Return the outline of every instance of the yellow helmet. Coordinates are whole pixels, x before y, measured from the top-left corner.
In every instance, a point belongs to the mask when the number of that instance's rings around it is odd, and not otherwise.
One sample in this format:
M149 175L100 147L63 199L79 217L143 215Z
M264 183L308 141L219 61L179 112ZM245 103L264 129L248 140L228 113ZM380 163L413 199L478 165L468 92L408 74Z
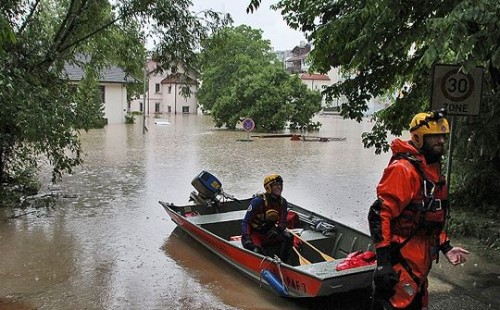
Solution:
M283 183L283 180L281 176L277 174L273 174L266 176L264 179L264 187L267 193L271 193L272 191L272 185L276 183Z
M444 110L430 112L420 113L415 115L410 124L410 128L411 138L413 142L419 149L423 147L424 141L424 135L435 134L447 134L450 132L449 125L447 120L444 116Z

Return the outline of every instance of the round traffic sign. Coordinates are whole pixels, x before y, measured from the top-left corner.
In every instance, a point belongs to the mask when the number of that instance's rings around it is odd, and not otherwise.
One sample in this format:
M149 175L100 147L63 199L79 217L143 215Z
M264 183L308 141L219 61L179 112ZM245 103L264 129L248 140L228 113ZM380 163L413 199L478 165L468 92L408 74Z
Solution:
M243 129L246 131L252 131L255 127L255 122L250 118L245 118L242 123L243 125Z
M449 100L455 102L460 102L470 97L474 89L474 80L470 74L464 74L458 70L452 69L445 74L441 82L441 91L444 96Z
M481 67L472 68L468 72L464 72L462 67L457 65L436 64L433 68L431 106L431 110L445 109L448 115L479 115L480 111L482 92L483 70Z

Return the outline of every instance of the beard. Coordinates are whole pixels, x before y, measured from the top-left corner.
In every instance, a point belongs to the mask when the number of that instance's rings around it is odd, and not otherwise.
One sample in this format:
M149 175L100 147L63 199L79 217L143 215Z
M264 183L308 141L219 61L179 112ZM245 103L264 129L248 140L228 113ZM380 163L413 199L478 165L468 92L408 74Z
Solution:
M440 162L441 159L444 152L444 148L440 146L439 150L436 149L431 146L424 144L421 149L421 153L423 154L425 158L427 163L431 164L432 163Z

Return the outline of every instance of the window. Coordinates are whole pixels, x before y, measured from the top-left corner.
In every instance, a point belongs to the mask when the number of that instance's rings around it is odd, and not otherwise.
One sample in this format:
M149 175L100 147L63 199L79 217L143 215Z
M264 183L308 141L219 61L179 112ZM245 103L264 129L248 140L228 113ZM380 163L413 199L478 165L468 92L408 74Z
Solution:
M99 89L101 101L103 103L105 103L105 86L99 86Z
M155 104L155 113L160 113L160 104L161 103L157 102Z
M140 103L139 111L141 111L142 113L143 109L143 103Z
M171 114L171 106L168 106L167 110L169 114L170 112Z
M170 95L172 87L173 86L169 86L168 88L168 92Z
M183 106L182 109L182 113L185 113L189 114L189 106Z
M160 85L161 84L157 83L155 85L155 93L159 93L160 91Z

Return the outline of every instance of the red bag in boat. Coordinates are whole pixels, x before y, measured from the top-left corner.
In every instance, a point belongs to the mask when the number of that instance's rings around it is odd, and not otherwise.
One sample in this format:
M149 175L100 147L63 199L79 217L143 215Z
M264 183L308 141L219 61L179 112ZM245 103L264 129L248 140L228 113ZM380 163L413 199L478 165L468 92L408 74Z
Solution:
M287 228L289 229L293 229L298 227L299 225L299 216L296 212L289 210L287 214Z
M194 212L187 212L183 215L188 218L191 217L199 216L200 214L196 211L192 211Z
M374 264L376 263L376 255L374 252L370 251L363 252L359 251L358 251L351 253L341 262L336 266L336 270L338 271L359 267Z
M301 245L302 245L302 241L298 238L295 236L293 236L293 247L298 248L296 249L300 249Z

